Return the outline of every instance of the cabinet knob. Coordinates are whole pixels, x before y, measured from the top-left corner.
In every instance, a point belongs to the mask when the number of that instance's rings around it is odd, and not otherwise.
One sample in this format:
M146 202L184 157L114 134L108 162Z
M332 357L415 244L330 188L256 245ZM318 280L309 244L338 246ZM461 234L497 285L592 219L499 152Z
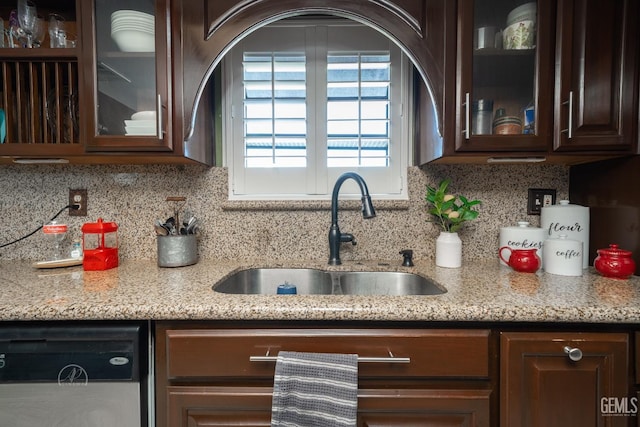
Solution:
M568 355L570 360L576 362L581 360L583 356L582 352L579 348L575 347L565 346L563 350Z

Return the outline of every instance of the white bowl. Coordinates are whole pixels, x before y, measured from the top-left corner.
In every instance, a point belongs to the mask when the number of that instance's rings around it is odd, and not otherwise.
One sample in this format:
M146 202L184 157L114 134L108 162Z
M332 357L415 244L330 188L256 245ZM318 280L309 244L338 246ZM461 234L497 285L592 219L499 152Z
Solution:
M112 21L111 26L112 30L124 26L138 28L142 29L153 30L155 29L155 25L152 21L152 23L139 22L134 20L120 20L116 21Z
M136 30L122 30L120 31L112 32L112 37L122 52L155 52L155 36L152 34Z
M156 125L156 120L152 119L140 119L138 120L124 120L125 126L132 127L139 127L137 128L144 127L155 127Z
M152 22L143 21L136 19L123 18L121 19L113 20L111 23L112 28L121 25L125 25L138 26L142 28L154 28L156 23Z
M111 20L112 22L117 19L126 18L131 18L136 19L153 22L155 17L151 14L135 10L120 10L114 11L111 15Z
M125 135L136 136L145 136L156 135L156 131L155 127L149 128L150 129L139 128L135 128L131 129L126 127L125 131Z
M121 25L123 26L113 27L111 33L113 37L113 34L122 31L130 31L142 33L144 34L155 35L155 31L152 29L146 29L133 26Z
M523 21L530 20L536 23L537 6L537 2L529 2L531 3L526 3L513 9L507 16L507 26L510 26L515 23Z
M503 32L503 49L507 50L512 49L520 50L521 49L531 49L535 47L535 32L536 28L534 22L530 20L517 22L507 27Z
M156 117L156 111L150 110L148 111L141 111L134 113L131 117L132 120L153 120L155 123Z

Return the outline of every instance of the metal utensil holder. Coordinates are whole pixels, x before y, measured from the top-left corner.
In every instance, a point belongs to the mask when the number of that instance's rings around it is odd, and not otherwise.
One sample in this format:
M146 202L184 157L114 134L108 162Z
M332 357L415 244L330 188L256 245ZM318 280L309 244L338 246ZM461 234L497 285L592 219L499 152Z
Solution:
M197 235L177 235L157 236L157 261L159 267L178 267L192 265L198 262L197 243Z

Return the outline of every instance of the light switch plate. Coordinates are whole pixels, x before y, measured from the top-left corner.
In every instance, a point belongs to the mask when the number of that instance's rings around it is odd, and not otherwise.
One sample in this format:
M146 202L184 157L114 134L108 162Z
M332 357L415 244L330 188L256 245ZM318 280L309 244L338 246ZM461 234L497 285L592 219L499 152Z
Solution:
M530 215L540 215L542 207L554 205L556 202L556 189L529 189L528 194L527 213Z

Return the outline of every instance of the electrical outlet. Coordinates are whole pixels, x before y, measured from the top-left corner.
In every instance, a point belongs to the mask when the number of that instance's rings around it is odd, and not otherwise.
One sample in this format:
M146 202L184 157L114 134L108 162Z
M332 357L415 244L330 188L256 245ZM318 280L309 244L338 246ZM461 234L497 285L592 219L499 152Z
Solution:
M79 209L75 210L73 209L69 209L69 216L87 216L87 189L69 189L69 204L72 205L76 204L79 205Z
M540 215L542 207L554 205L556 201L556 189L528 189L528 202L527 213L530 215Z

